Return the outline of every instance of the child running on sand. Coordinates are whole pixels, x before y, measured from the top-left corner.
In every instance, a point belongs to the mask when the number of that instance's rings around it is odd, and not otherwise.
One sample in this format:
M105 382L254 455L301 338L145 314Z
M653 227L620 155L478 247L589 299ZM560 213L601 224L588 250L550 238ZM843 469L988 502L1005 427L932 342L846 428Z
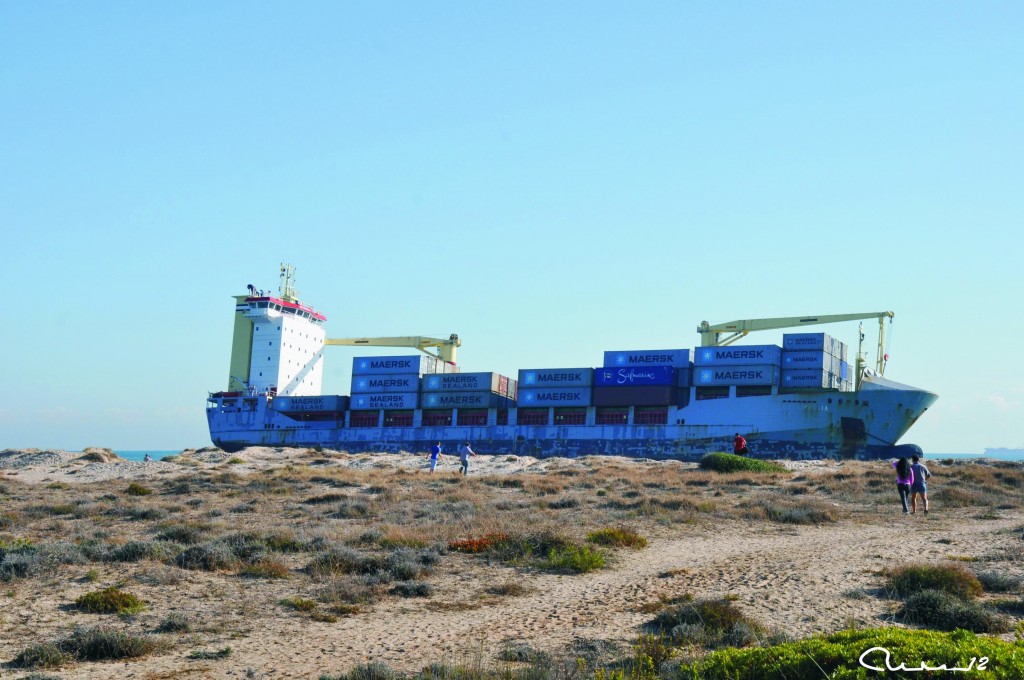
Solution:
M904 514L909 514L908 501L911 489L914 482L914 473L909 461L904 457L892 463L897 475L897 487L900 497Z

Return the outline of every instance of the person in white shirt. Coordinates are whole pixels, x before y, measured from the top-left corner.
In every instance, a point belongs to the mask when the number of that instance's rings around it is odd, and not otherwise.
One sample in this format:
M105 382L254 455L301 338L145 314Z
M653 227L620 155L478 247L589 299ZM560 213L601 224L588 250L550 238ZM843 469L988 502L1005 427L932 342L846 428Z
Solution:
M460 472L464 475L468 475L469 461L470 456L476 455L470 446L470 442L466 442L464 447L462 447L460 457L461 463Z

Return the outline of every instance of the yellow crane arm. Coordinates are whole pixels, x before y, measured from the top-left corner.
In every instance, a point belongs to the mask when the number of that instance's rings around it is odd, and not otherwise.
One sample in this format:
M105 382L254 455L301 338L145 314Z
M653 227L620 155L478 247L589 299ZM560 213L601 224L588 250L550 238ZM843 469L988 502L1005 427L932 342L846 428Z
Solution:
M429 355L434 355L425 348L432 347L437 347L437 357L447 362L456 363L456 349L461 346L461 341L457 334L451 334L449 338L444 339L421 336L389 337L359 338L342 338L328 339L324 340L324 345L347 346L408 347L417 349Z
M734 321L713 325L704 320L697 329L701 336L701 346L721 346L730 344L754 331L770 330L877 318L879 322L879 331L876 364L876 370L879 374L884 375L886 357L885 352L885 319L894 319L894 312L890 311L862 313L792 317L785 317ZM857 367L856 372L858 387L864 361L862 349L859 345L857 356ZM859 341L863 342L864 335L862 330ZM728 334L723 339L722 334Z

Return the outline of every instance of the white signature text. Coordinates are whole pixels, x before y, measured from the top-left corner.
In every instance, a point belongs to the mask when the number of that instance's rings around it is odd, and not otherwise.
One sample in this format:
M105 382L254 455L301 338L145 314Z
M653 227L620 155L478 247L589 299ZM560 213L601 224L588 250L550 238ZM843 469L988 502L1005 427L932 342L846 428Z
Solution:
M922 662L919 667L907 666L904 662L896 666L891 665L890 658L891 654L889 650L883 647L873 647L863 652L859 659L860 665L870 670L879 671L902 671L909 672L932 671L965 672L985 670L989 661L989 657L972 657L967 667L948 667L946 663L936 666L930 666ZM874 652L883 652L885 657L885 667L874 666L869 664L864 659Z

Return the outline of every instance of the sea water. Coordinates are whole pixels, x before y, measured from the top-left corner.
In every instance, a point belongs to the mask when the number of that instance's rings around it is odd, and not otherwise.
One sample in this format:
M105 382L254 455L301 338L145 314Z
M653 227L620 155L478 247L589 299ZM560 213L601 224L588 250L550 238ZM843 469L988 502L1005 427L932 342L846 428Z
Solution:
M116 454L127 460L134 461L143 461L147 453L155 460L159 460L166 456L180 453L180 450L115 450Z

